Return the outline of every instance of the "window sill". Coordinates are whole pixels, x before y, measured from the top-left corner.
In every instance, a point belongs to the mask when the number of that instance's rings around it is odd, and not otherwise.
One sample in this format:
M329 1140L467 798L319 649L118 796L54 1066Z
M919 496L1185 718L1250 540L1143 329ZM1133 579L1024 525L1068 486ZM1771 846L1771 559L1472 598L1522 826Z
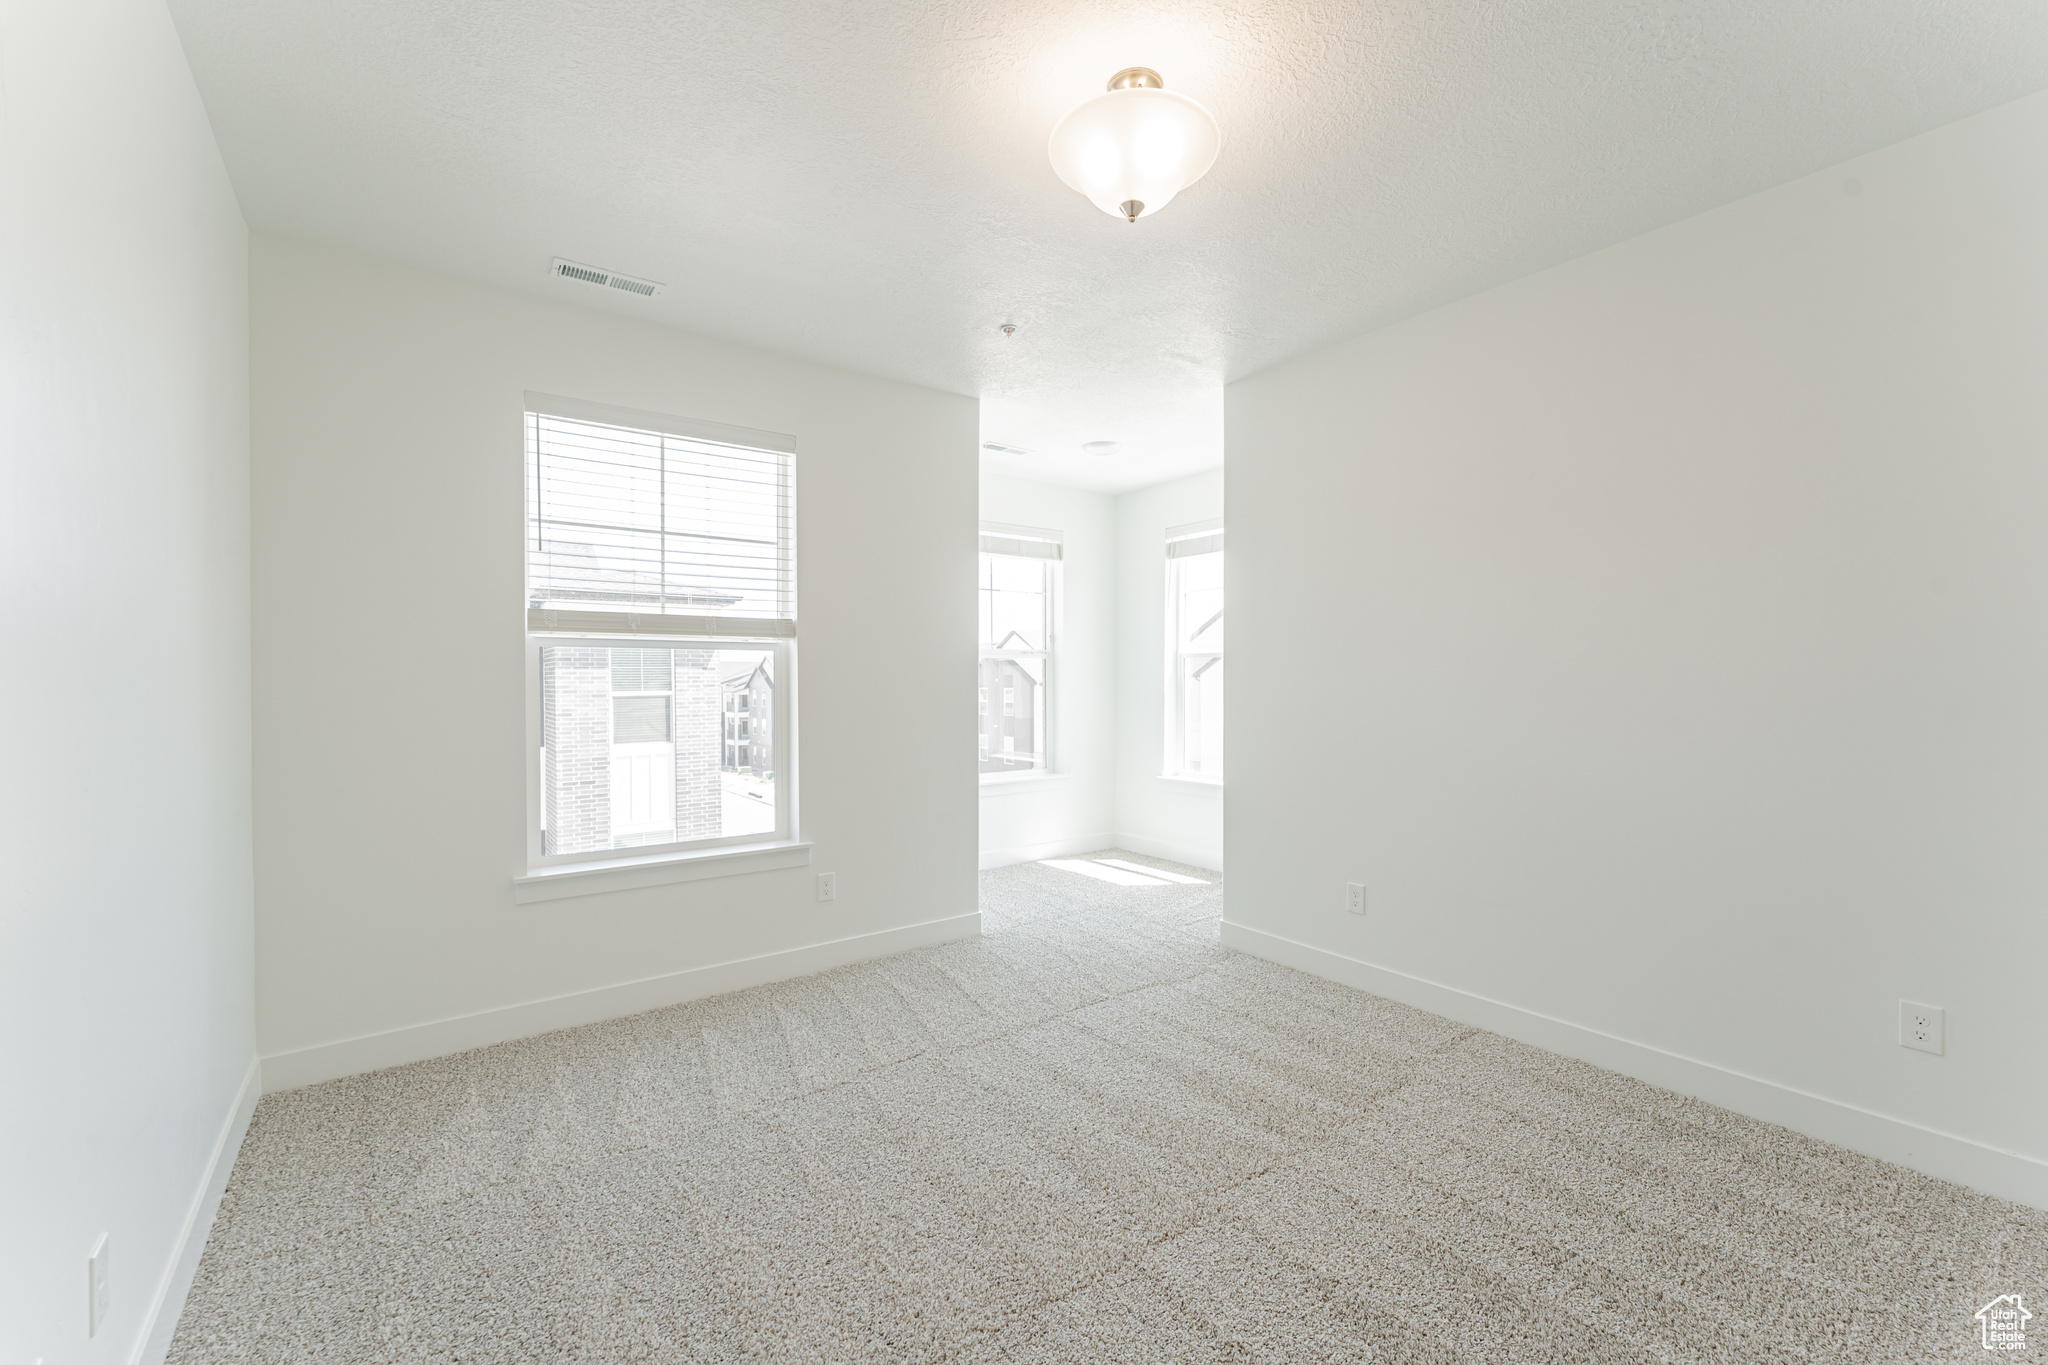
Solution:
M804 842L781 842L717 847L712 849L543 867L513 878L514 903L526 904L809 865L811 844Z
M979 777L982 795L1004 794L1055 789L1069 785L1069 774L1039 770L1012 774L986 774Z
M1161 774L1158 780L1173 789L1184 789L1221 795L1225 786L1221 779L1172 774Z

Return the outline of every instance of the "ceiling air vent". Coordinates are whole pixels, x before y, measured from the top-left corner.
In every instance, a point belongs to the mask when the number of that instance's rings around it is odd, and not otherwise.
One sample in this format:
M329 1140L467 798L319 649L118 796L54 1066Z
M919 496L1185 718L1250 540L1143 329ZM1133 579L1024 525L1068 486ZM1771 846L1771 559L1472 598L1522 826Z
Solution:
M657 282L628 276L556 257L553 262L553 274L561 278L572 279L595 286L619 290L643 297L652 297L658 294L664 286Z
M982 443L982 449L989 452L1003 455L1020 456L1028 456L1031 452L1026 449L990 441Z

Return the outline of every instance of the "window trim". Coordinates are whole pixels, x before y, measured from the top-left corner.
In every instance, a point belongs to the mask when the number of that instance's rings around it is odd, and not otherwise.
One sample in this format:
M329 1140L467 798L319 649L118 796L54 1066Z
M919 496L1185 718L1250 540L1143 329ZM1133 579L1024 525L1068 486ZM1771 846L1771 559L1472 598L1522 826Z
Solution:
M1024 790L1037 790L1068 785L1071 775L1063 772L1053 772L1041 769L982 774L982 795L990 795L1005 791Z
M526 413L537 413L572 421L590 422L774 452L793 456L796 452L795 438L789 435L536 392L528 390L522 394Z
M699 850L691 853L616 858L605 861L535 869L513 877L514 904L544 902L809 865L812 844L795 840Z

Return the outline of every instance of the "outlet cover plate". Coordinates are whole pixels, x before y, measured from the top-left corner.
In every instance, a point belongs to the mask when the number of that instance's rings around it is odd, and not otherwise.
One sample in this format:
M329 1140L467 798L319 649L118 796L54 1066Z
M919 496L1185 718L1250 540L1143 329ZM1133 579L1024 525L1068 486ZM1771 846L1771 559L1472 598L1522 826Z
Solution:
M822 903L836 901L836 874L828 872L817 874L817 900Z
M98 1239L88 1257L88 1336L96 1336L105 1320L110 1301L108 1238L103 1233Z
M1945 1009L1902 999L1899 1003L1899 1041L1901 1046L1941 1056L1945 1047Z
M1349 913L1363 916L1366 912L1366 888L1363 883L1351 882L1347 884L1347 909Z

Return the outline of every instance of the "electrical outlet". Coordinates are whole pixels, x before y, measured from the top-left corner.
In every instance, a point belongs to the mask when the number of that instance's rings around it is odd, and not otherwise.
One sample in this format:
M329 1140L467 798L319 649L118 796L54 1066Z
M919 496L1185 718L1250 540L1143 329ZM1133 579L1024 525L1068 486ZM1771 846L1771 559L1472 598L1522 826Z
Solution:
M102 1233L88 1257L88 1305L89 1309L88 1336L96 1336L104 1322L109 1305L108 1237Z
M1364 884L1355 882L1347 883L1347 909L1349 913L1363 916L1366 912L1366 889Z
M1901 1046L1939 1055L1944 1054L1945 1013L1944 1009L1901 999L1899 1003L1899 1041Z
M817 901L822 902L836 901L836 873L827 873L817 874Z

